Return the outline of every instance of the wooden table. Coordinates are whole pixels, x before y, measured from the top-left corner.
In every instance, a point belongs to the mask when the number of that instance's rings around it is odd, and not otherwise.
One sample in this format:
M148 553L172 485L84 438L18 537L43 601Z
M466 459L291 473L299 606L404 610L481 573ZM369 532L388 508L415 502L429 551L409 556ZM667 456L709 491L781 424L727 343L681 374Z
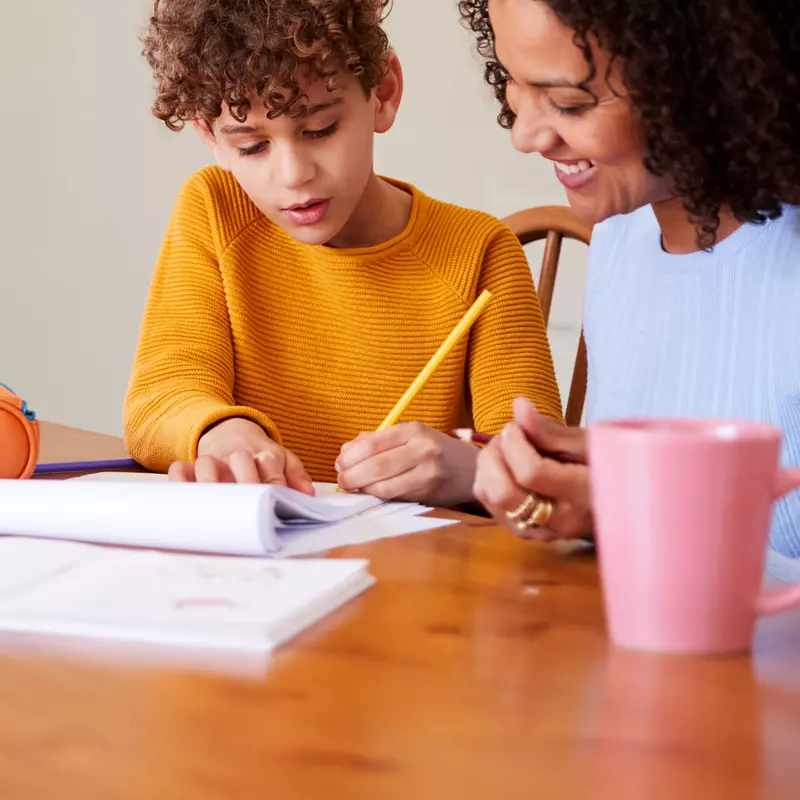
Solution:
M90 800L297 798L442 798L585 798L614 800L800 798L800 618L784 616L761 624L753 658L704 659L659 657L614 650L606 641L595 560L521 542L486 520L466 517L461 526L347 549L342 555L370 557L378 585L259 665L230 654L208 664L189 666L105 643L94 653L53 652L37 643L4 642L0 650L0 797L4 800L55 798ZM56 428L44 430L44 457L51 459L123 456L118 440Z

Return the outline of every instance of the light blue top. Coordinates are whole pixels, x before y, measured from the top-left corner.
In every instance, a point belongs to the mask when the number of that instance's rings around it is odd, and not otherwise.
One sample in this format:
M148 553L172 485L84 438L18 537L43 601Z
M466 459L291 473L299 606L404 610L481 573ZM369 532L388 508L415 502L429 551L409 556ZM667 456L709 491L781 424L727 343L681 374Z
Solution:
M650 206L628 215L614 217L596 226L590 250L584 323L589 363L587 421L635 416L689 416L744 419L774 424L784 430L783 465L800 466L800 207L785 207L783 217L763 225L745 224L710 251L671 256L662 249L660 229ZM779 578L800 577L800 491L777 504L771 534L770 573Z

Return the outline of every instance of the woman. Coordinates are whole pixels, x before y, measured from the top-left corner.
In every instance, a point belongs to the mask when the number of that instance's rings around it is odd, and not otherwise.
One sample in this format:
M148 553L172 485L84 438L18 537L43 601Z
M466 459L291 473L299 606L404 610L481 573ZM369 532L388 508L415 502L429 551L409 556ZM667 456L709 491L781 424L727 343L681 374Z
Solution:
M589 357L588 419L661 415L747 418L776 424L785 432L784 463L800 465L800 187L800 3L794 0L700 0L678 6L671 0L462 0L459 6L487 61L486 74L501 104L500 123L511 130L515 148L551 159L575 214L596 224L590 252L584 325ZM584 432L551 426L521 399L515 406L515 421L481 455L476 482L477 495L495 515L523 534L543 539L592 535L588 468L542 458L540 451L567 451L585 460ZM800 557L800 497L795 493L777 507L770 544L784 559Z

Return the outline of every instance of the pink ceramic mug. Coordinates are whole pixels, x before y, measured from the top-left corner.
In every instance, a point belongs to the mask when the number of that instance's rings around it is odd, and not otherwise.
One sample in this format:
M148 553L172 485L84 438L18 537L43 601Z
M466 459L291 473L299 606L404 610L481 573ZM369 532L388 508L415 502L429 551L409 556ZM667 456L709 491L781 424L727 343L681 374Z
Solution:
M760 592L772 503L800 484L800 469L779 470L780 430L769 426L742 422L652 419L600 423L590 426L588 437L596 531L608 628L612 640L623 647L674 653L721 653L749 649L756 616L782 611L800 603L800 584L777 592Z

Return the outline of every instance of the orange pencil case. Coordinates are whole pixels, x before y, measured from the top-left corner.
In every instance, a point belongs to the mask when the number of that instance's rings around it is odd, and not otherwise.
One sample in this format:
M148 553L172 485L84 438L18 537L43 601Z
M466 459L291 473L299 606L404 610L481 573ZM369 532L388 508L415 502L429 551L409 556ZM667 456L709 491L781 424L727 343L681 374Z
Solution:
M0 384L0 479L30 478L38 461L40 433L35 413L27 407L26 403L4 384Z

